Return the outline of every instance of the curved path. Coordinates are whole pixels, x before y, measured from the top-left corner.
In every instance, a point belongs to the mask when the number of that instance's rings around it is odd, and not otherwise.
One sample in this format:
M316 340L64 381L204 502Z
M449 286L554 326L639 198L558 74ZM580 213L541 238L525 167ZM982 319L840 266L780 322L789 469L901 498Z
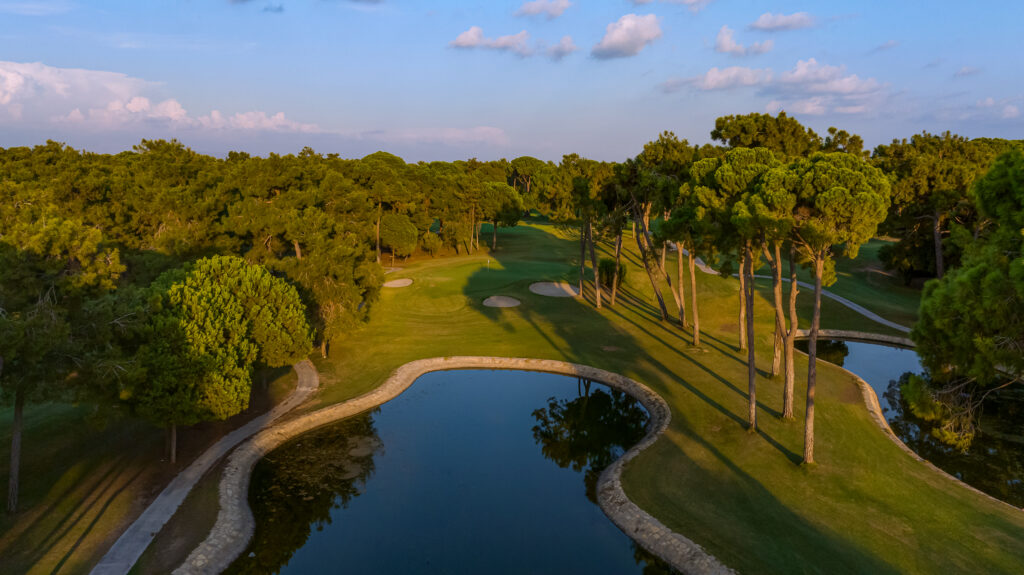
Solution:
M624 465L657 440L667 427L671 416L667 403L650 388L624 376L592 367L553 360L489 357L448 357L417 360L401 366L380 386L362 396L306 414L261 432L230 455L220 486L220 511L215 525L205 541L196 548L174 574L217 574L230 565L246 548L254 532L255 522L248 504L248 487L253 466L264 456L285 441L318 427L376 407L398 396L419 377L428 372L457 369L508 369L546 372L589 378L623 391L639 400L650 414L645 437L602 472L597 485L597 499L604 513L625 533L643 547L685 573L698 574L733 573L691 540L672 531L632 502L623 491L620 480Z
M892 329L905 333L909 333L912 329L884 318L864 307L848 299L833 293L822 288L822 295L843 305L867 318ZM700 258L695 258L695 265L703 272L709 274L719 275L719 273L708 265ZM797 281L798 286L806 289L813 290L815 285L801 281ZM771 275L755 274L754 277L758 279L773 279ZM790 278L781 278L783 282L789 282ZM687 250L683 249L683 253L688 254Z
M171 517L197 482L227 453L237 445L271 424L283 415L306 400L319 387L319 376L311 361L307 359L292 366L298 375L298 385L282 402L269 411L228 434L219 440L176 476L158 496L115 542L92 571L92 575L122 575L127 574L158 532Z

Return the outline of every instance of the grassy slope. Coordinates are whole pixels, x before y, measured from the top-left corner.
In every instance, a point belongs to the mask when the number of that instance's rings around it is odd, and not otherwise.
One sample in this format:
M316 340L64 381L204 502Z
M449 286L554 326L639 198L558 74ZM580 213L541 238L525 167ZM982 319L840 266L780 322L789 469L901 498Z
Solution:
M808 470L795 464L802 447L802 425L775 419L781 402L778 382L759 380L761 435L746 433L745 357L735 350L737 281L699 274L705 346L697 350L687 346L688 334L657 322L646 277L630 249L630 277L619 306L599 312L586 302L536 296L526 289L534 280L574 279L578 244L558 238L552 226L524 226L501 234L498 252L467 257L418 260L391 277L412 277L417 281L409 288L385 291L369 326L332 350L331 360L317 361L324 389L318 401L322 405L353 397L378 385L392 369L409 360L439 355L476 354L561 358L619 371L652 385L674 406L673 424L667 437L627 469L626 486L630 496L666 523L700 542L730 565L746 571L1013 571L1024 559L1018 540L1024 533L1024 521L928 470L892 446L869 420L853 381L839 370L823 365L818 397L818 465ZM12 571L51 572L79 537L83 539L59 572L82 572L112 540L109 533L142 508L138 504L107 507L90 529L64 529L69 522L57 510L60 484L77 483L80 492L65 503L68 517L86 516L95 506L87 496L110 452L124 452L133 433L122 430L120 441L69 431L82 426L62 415L63 428L48 431L54 446L65 445L66 453L44 461L67 460L91 468L78 479L61 467L39 465L32 508L15 522L0 523L0 557L16 549ZM216 479L210 475L157 540L202 538L214 518ZM883 327L825 299L822 327L887 332ZM187 554L185 547L164 553L149 549L141 572L161 572ZM862 287L843 292L839 286L858 280L840 271L840 283L829 288L897 321L901 320L867 299L872 292ZM121 475L150 468L161 438L149 431L150 446L122 465ZM758 357L769 355L770 304L759 300ZM524 301L522 307L502 310L481 307L480 301L492 294L512 295ZM137 478L118 497L129 501L146 496ZM810 298L805 291L800 300L802 318L809 317ZM30 431L47 427L34 420ZM0 442L0 457L6 457L6 444Z
M781 422L777 417L781 402L779 382L759 379L760 432L752 435L745 430L746 393L744 357L735 349L737 281L699 274L704 344L699 350L687 346L687 333L656 321L644 272L633 263L621 305L600 311L579 300L546 298L527 291L532 281L572 279L577 243L556 238L553 228L525 226L504 234L496 254L416 262L393 276L414 278L413 287L385 291L368 327L333 350L330 360L318 362L325 388L319 399L323 405L353 397L378 385L393 368L412 359L448 355L500 355L566 359L623 373L651 385L673 406L673 421L667 436L626 470L625 487L632 498L667 524L701 543L731 566L747 572L1014 572L1024 561L1024 516L968 491L912 459L887 440L869 418L854 380L840 369L821 365L817 404L817 465L809 468L797 465L802 448L802 400L797 410L798 422ZM770 354L770 309L767 302L759 302L757 348L760 358ZM481 300L493 294L511 295L524 302L519 308L495 309L481 307ZM823 327L868 329L837 320L836 307L824 311Z
M252 413L224 422L211 423L179 431L179 465L173 468L163 460L164 436L162 431L142 422L132 421L115 422L102 428L90 422L89 408L58 404L35 405L26 407L19 514L14 517L0 513L0 573L87 573L121 532L147 505L176 473L221 436L281 398L296 385L294 372L284 371L274 380L267 393L256 396ZM0 475L6 482L9 461L11 409L0 411Z

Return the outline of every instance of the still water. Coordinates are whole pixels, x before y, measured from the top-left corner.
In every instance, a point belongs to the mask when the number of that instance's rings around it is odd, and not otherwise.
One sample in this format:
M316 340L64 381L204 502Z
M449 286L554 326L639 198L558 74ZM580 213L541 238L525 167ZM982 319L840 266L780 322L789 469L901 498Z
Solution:
M1007 395L994 397L985 403L980 422L980 430L966 454L944 444L931 435L933 424L915 417L900 395L899 380L906 372L921 373L922 369L916 353L911 350L858 342L819 341L819 357L839 365L861 377L875 390L884 414L895 434L911 449L938 467L980 490L1017 507L1024 507L1024 401Z
M425 374L399 397L374 411L310 432L278 448L256 466L249 496L257 523L254 541L228 573L669 573L667 569L636 546L606 518L594 501L594 491L599 472L643 437L648 415L635 399L605 386L557 375L509 371L456 371Z

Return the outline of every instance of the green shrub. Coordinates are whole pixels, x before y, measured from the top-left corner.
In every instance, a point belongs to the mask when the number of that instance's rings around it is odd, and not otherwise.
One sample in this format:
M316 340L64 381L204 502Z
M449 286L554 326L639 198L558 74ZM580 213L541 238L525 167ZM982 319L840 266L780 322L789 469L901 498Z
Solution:
M612 287L612 283L615 269L615 260L611 258L600 258L598 266L602 286ZM618 282L620 286L624 282L626 275L626 265L620 261L619 266L619 271Z
M426 251L433 257L443 248L443 240L438 234L428 231L423 234L420 240L422 248Z

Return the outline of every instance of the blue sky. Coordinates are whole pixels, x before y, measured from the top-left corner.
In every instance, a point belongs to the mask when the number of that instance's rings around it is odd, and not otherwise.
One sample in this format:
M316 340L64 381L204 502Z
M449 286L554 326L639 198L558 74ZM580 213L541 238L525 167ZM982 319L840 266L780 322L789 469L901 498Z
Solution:
M1019 62L1024 3L997 0L977 3L928 1L830 2L711 0L555 0L467 2L456 1L248 0L112 2L0 0L0 146L33 145L52 139L104 153L128 149L142 138L176 138L198 151L220 155L230 150L289 153L308 145L320 152L356 158L383 148L411 161L532 156L554 160L573 152L596 159L618 161L634 155L663 129L696 143L707 142L716 116L784 110L821 133L833 125L862 135L871 147L920 132L949 130L968 136L1021 138L1024 133L1024 81Z

